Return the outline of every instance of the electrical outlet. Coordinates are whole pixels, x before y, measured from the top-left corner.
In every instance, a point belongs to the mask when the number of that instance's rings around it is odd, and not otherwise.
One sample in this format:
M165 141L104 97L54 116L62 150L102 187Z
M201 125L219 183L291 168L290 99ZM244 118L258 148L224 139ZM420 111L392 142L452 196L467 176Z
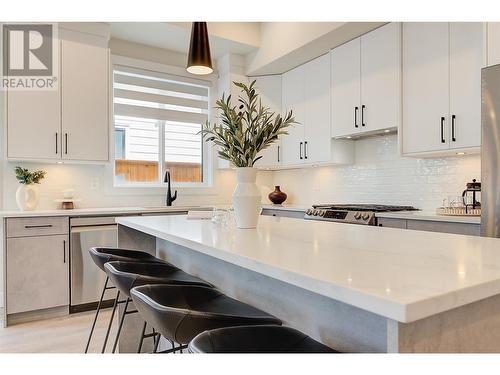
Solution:
M92 179L91 177L90 187L92 190L96 190L99 189L99 185L100 185L98 177L93 177Z

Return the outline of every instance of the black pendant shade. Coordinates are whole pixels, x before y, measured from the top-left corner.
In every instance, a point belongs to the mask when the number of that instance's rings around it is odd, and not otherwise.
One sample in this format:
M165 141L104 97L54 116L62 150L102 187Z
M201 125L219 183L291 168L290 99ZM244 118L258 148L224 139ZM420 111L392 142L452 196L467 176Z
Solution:
M213 73L207 26L206 22L193 22L191 34L191 38L188 57L187 71L193 74L201 75Z

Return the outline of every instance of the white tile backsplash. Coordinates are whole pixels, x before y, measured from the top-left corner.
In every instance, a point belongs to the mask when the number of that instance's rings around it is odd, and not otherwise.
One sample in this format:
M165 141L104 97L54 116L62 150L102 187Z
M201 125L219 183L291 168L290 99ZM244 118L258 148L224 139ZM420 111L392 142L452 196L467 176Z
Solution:
M480 181L480 155L470 155L453 157L424 159L401 157L398 150L397 134L387 136L368 138L355 141L355 164L346 166L333 166L292 170L286 170L274 172L273 180L275 185L280 185L288 195L287 203L310 205L314 203L368 203L410 205L426 210L432 210L441 205L444 198L460 195L465 188L465 183L475 178Z

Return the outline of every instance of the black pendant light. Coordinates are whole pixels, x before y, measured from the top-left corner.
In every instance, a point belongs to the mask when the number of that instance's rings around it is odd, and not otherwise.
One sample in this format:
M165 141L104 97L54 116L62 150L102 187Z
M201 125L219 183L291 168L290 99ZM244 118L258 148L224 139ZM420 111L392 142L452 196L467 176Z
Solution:
M193 22L191 34L191 38L188 58L187 71L193 74L202 75L209 74L213 72L207 27L206 22Z

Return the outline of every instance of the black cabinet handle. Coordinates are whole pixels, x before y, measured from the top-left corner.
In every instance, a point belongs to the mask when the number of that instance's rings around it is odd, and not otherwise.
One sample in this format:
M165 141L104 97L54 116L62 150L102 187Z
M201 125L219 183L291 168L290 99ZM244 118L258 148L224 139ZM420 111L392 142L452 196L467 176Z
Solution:
M25 229L29 229L42 228L49 228L53 226L52 224L42 224L38 225L25 225Z
M58 154L58 134L56 131L55 136L55 153Z
M66 263L66 240L63 240L63 263Z
M302 148L303 142L300 142L299 149L299 155L301 160L303 159L302 152Z
M307 153L307 143L309 142L305 141L304 144L304 158L306 159L308 158Z
M69 153L68 152L68 133L65 133L65 154Z
M280 146L277 146L277 161L280 162Z
M355 128L358 128L357 119L357 115L359 108L356 106L354 109L354 124Z
M440 121L441 131L441 143L445 143L444 134L444 125L445 117L441 117L441 123Z
M456 141L455 132L455 123L456 115L452 115L452 128L451 126L452 134L452 141L454 142Z
M361 124L363 128L365 126L364 119L364 109L366 108L365 105L362 105L361 110Z

